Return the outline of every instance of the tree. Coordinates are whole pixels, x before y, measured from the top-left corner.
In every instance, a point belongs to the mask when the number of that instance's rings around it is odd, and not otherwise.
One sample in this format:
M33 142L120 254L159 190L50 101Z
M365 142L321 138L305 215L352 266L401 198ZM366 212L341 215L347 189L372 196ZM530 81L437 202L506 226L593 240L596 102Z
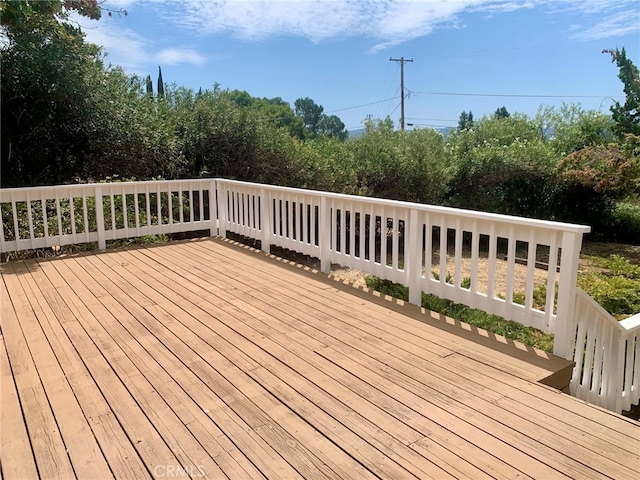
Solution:
M505 106L501 106L503 107L498 108L494 114L494 117L497 118L506 118L510 117L510 113L507 110Z
M335 115L327 116L323 115L319 123L319 132L324 135L333 138L340 140L344 140L348 137L348 133L345 129L344 123Z
M146 88L146 92L148 96L152 96L153 94L153 83L151 78L148 74L145 80Z
M309 97L295 99L294 106L294 111L297 116L301 117L305 128L312 134L314 135L318 133L320 122L322 118L324 110L322 106L318 105Z
M624 105L616 101L610 108L613 118L616 123L616 133L621 139L627 134L640 135L640 74L637 66L635 66L631 60L627 58L626 52L623 46L622 50L605 49L602 53L610 53L613 63L615 62L619 69L618 77L624 85L624 90L626 97Z
M163 81L161 68L159 65L159 73L158 77L157 84L158 97L164 97L165 92L164 87L164 83Z
M588 146L611 143L615 141L615 123L611 116L594 110L585 110L578 104L569 104L563 103L559 108L551 106L540 107L535 119L538 124L541 137L548 140L560 159L573 152Z
M95 113L94 98L96 87L104 70L97 45L85 44L82 31L67 20L70 10L95 19L99 19L102 11L95 0L59 1L23 1L0 1L0 13L3 41L1 45L1 90L2 184L31 184L71 179L82 166L84 159L83 153L91 133L92 117Z
M474 121L472 112L470 110L469 112L463 111L460 116L459 118L458 129L460 130L464 130L468 129L473 128L474 124Z

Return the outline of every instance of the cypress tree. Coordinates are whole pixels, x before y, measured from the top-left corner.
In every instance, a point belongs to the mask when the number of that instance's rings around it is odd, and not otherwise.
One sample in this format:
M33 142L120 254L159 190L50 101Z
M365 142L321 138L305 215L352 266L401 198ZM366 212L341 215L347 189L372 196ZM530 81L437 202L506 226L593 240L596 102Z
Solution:
M160 97L164 97L164 83L162 77L161 67L159 65L159 72L157 84L157 88L158 96Z

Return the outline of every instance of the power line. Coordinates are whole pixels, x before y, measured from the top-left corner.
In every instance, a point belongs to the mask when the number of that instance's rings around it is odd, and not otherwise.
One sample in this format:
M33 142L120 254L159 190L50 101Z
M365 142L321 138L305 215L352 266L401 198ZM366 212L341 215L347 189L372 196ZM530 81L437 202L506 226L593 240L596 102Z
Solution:
M391 65L387 63L387 67L385 73L385 78L382 84L383 86L383 90L381 96L386 97L396 92L392 92L392 87L394 83L393 81L399 71L400 67L399 65L395 65L396 67L392 77L388 75L390 70ZM377 118L381 118L382 109L383 107L379 105L377 112Z
M330 111L324 112L327 113L331 113L349 110L355 109L363 107L372 105L386 102L397 99L399 97L397 96L393 97L392 97L385 99L376 101L368 103L350 107L347 107Z
M457 96L466 96L489 97L507 97L530 98L601 98L605 97L622 98L621 96L617 96L613 97L608 95L548 95L526 94L500 94L478 93L443 92L424 92L428 95Z
M435 119L419 117L408 117L405 119L410 120L419 120L426 121L445 122L458 122L458 119L452 120L454 119Z
M397 105L388 115L389 116L391 116L398 108L399 107L403 104L401 103ZM402 129L404 129L403 127ZM404 127L404 124L403 125Z

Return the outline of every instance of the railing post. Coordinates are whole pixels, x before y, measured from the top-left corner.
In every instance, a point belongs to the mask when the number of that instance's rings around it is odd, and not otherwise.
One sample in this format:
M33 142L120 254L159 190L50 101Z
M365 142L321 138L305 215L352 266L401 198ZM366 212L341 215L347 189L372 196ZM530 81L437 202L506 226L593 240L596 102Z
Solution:
M272 222L271 215L271 203L264 188L261 188L259 198L260 213L261 241L261 250L267 253L270 253L270 227Z
M106 249L105 229L104 220L103 204L102 185L98 184L95 187L95 201L96 219L98 239L98 247L101 251Z
M209 214L211 226L210 229L210 235L211 237L219 235L219 220L217 190L217 182L215 179L210 181L209 188ZM204 212L201 212L201 221L203 218ZM203 191L201 191L200 195L203 196Z
M582 239L582 233L564 232L562 237L560 271L556 317L556 326L554 334L554 347L553 354L573 361L573 345L576 321L575 316L575 300L576 294L578 265Z
M326 274L330 274L331 270L330 253L331 229L330 220L330 216L327 205L327 200L325 196L322 196L320 202L320 207L318 227L319 228L318 237L320 256L321 271Z
M404 266L406 278L405 282L409 290L409 303L420 306L421 302L422 292L420 288L420 279L422 272L422 261L420 253L421 245L421 236L422 230L418 224L418 211L415 209L410 209L409 221L405 228L405 233L408 243L408 247L405 251L404 262Z

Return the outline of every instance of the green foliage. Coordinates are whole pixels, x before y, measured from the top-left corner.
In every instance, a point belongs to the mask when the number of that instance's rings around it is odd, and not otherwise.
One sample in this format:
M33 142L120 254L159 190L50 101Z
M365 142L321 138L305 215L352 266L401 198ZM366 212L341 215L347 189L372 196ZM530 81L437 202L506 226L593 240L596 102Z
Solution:
M498 108L494 114L494 117L499 118L507 118L511 115L510 114L504 105L503 107Z
M637 196L640 191L638 180L640 176L640 157L629 154L629 149L623 149L615 145L594 145L571 153L557 165L554 174L554 181L550 189L551 206L549 210L555 219L591 224L594 234L615 235L616 231L611 231L616 202L630 196Z
M165 86L162 75L161 67L159 66L158 78L157 83L157 89L158 97L164 97L165 91Z
M470 129L474 127L474 118L472 113L470 110L469 112L463 111L459 117L458 126L459 131Z
M607 258L603 257L586 257L602 271L589 271L578 273L578 285L606 310L617 318L621 319L640 312L640 266L632 264L629 260L619 255L615 254Z
M328 116L323 113L324 110L322 106L318 105L308 97L296 99L294 105L295 115L301 120L303 127L302 131L298 132L296 136L301 139L310 138L314 138L321 135L331 138L335 138L341 140L345 140L348 135L343 122L335 115Z
M615 50L603 50L603 53L609 53L619 69L618 77L624 85L624 90L626 97L624 105L617 102L611 107L612 116L616 126L616 132L622 140L626 134L640 135L640 72L637 67L627 56L624 46L620 51L617 47Z
M98 48L84 43L82 32L66 20L69 8L98 19L101 11L94 0L74 2L49 1L37 2L29 1L1 2L2 33L4 38L1 47L1 122L2 185L49 183L59 183L75 176L82 167L84 159L81 145L85 145L90 137L94 107L93 96L96 81L103 70Z
M618 318L622 318L636 313L640 313L640 281L618 275L608 275L600 273L590 272L586 272L579 275L578 280L578 286L587 293L598 303L610 313Z
M550 137L549 144L556 154L561 158L571 153L587 147L614 142L616 138L614 133L615 123L611 117L595 110L584 110L580 105L563 103L560 108L550 107L541 107L533 121L537 124L542 137Z
M348 144L353 154L354 168L357 178L357 190L367 195L409 201L440 204L443 200L447 189L446 181L450 174L450 169L446 163L443 138L439 133L429 129L418 129L410 131L397 131L392 129L388 122L381 121L377 126L371 122L361 137L350 140Z
M457 207L517 215L540 216L544 211L544 189L551 176L555 158L552 150L540 135L536 125L523 115L515 114L506 118L486 117L477 122L473 128L451 132L447 139L446 147L449 164L455 165L455 171L451 180L448 203Z
M546 307L547 287L545 283L543 283L534 285L532 297L532 308L539 310L544 311ZM525 292L514 292L512 298L513 302L521 305L525 305L526 297ZM557 292L558 290L556 285L555 293L554 304L557 303Z
M640 204L628 202L617 202L610 215L609 221L606 227L607 233L607 238L611 238L615 240L639 244L640 240Z
M634 265L627 259L617 254L613 254L609 258L599 257L590 257L591 261L596 265L609 271L611 275L621 276L628 279L636 280L640 280L640 265Z
M408 288L401 284L397 283L374 276L365 276L365 282L367 287L380 292L386 295L406 301L408 301Z

